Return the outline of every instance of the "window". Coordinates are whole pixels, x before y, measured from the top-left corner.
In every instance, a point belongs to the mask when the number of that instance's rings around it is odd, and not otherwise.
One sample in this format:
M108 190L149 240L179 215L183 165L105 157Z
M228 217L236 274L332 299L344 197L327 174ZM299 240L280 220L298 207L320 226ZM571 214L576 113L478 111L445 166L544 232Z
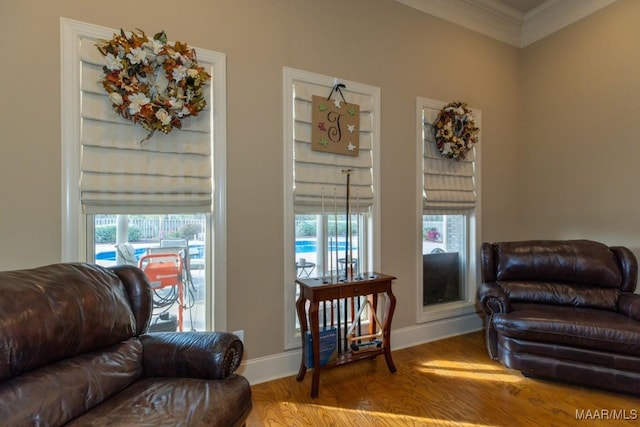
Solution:
M443 158L437 150L431 127L441 109L446 103L419 97L417 102L418 144L420 179L418 187L420 192L419 231L419 249L417 299L418 322L457 316L473 311L476 285L479 273L476 259L480 240L478 227L480 214L479 191L479 144L468 154L466 159L458 161ZM476 125L480 126L480 111L473 110Z
M377 156L379 132L379 89L353 82L339 81L346 86L342 91L347 102L360 105L360 149L358 157L311 151L311 100L313 95L328 97L336 83L334 78L292 69L284 68L284 102L285 202L285 281L284 286L285 318L285 348L300 347L299 326L295 306L298 289L295 283L296 277L314 277L334 274L344 274L345 269L355 274L376 270L379 265L377 244L379 232L377 185ZM321 314L321 324L345 308L327 305ZM350 191L350 204L347 203L347 186Z
M423 270L423 305L426 306L439 303L457 301L464 298L465 292L463 285L465 278L464 261L468 256L466 241L467 215L441 215L423 215L423 244L422 248Z
M368 251L365 244L368 233L368 220L371 214L365 213L354 213L348 222L346 215L324 214L311 215L307 214L301 214L295 215L295 227L296 231L295 248L295 261L297 273L297 277L313 277L338 276L343 277L347 274L356 276L364 272L369 271L367 255ZM349 225L352 232L347 233Z
M116 30L61 19L62 60L63 204L63 261L86 261L106 265L117 263L136 264L145 270L154 288L154 321L158 328L173 328L174 320L180 330L225 329L225 301L216 297L225 294L224 245L224 151L226 135L225 120L225 57L221 54L196 48L199 61L213 77L207 95L207 109L184 123L183 130L175 130L166 135L157 133L142 146L140 142L149 133L114 114L99 84L103 59L95 46L96 39L112 37ZM160 272L160 267L172 272Z
M325 214L318 214L314 215L304 214L295 215L295 256L296 276L301 278L316 277L357 277L370 270L368 258L369 251L367 244L370 228L368 224L371 217L369 213L355 213L350 215L350 223L345 215ZM320 313L322 325L326 321L331 323L332 312L334 319L337 324L337 310L334 304L333 310L328 306ZM366 310L362 316L363 321L368 321L368 316ZM346 234L350 225L351 229L350 235ZM296 317L296 329L300 327ZM296 287L296 300L299 295Z
M153 307L149 331L207 331L207 303L210 266L208 262L206 237L209 233L211 215L205 214L127 215L96 214L87 216L89 225L87 235L88 259L97 264L104 266L123 264L135 265L141 267L149 279L152 287Z

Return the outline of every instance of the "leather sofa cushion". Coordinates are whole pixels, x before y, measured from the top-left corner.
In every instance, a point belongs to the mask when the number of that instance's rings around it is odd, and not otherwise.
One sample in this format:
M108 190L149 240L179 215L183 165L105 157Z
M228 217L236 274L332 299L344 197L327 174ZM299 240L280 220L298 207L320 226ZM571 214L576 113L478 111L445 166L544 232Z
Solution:
M499 339L500 349L500 354L504 357L514 357L524 360L529 360L529 358L536 358L545 359L549 362L550 366L555 366L555 361L565 361L575 365L592 366L598 366L598 369L619 370L640 374L640 368L639 357L632 355L628 355L593 349L582 348L569 346L560 346L556 344L515 339L500 335Z
M0 277L0 361L0 381L65 358L110 346L134 336L136 325L125 288L118 276L108 269L93 265L68 263L3 273Z
M132 338L104 350L72 357L26 373L0 383L0 424L13 427L28 426L59 426L78 416L131 384L142 376L142 343L136 338Z
M543 281L532 282L516 281L511 281L507 282L498 282L498 284L507 294L511 302L534 302L543 304L598 308L607 310L616 311L617 303L620 291L617 289L594 286L580 285L569 283L563 283Z
M247 380L241 376L234 374L222 380L213 381L191 378L164 378L154 377L141 379L120 393L69 423L65 427L106 426L127 426L150 427L167 426L180 427L229 426L240 426L251 408L251 395Z
M599 389L605 389L640 395L640 374L638 370L638 357L609 353L610 358L603 358L604 354L593 350L585 350L573 347L549 346L559 350L568 350L561 354L541 353L540 343L526 342L526 346L514 345L524 343L501 336L501 352L499 357L500 361L510 368L520 370L524 376L551 379ZM621 425L614 422L606 422L601 423L594 421L587 425ZM582 421L570 425L583 425ZM545 423L531 423L535 425ZM530 344L537 348L531 348Z
M515 280L526 281L532 281L541 280L601 286L613 288L620 288L622 281L620 270L614 253L605 244L586 240L572 240L570 241L542 241L502 242L497 244L497 251L496 280L503 281Z
M512 304L512 311L508 313L497 313L493 315L492 320L497 332L511 338L607 351L633 355L640 355L640 322L615 312L589 308L535 304Z

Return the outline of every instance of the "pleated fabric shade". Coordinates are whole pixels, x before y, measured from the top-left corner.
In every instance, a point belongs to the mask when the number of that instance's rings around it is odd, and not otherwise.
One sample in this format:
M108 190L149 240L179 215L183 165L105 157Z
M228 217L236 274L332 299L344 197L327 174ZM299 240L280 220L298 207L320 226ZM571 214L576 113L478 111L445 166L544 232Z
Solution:
M360 144L358 156L350 156L311 150L312 118L312 95L328 96L332 87L313 83L296 81L294 88L294 210L299 213L320 211L323 199L328 206L333 206L334 202L340 206L346 206L346 176L342 171L351 169L350 181L351 201L354 207L356 200L361 210L368 209L374 202L373 167L373 147L372 123L374 103L373 96L349 91L348 85L342 92L348 103L360 105Z
M437 119L440 108L445 105L443 102L441 107L434 106L423 106L423 169L424 177L423 181L424 205L424 210L464 210L474 208L477 202L476 179L476 153L475 148L468 152L465 160L456 160L444 158L437 149L432 125Z
M212 113L210 108L212 99L211 85L207 86L207 107L197 115L184 119L182 129L175 129L167 135L157 132L141 146L141 141L148 135L148 131L119 116L112 108L111 103L101 85L103 58L95 46L96 39L81 38L81 160L80 197L85 213L144 213L151 214L212 212ZM199 60L209 74L213 73L212 65Z

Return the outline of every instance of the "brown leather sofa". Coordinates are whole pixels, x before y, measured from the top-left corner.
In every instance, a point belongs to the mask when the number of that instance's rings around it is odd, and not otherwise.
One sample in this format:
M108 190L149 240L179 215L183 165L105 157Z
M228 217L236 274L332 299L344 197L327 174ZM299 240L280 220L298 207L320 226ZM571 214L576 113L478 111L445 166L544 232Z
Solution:
M545 378L581 385L636 394L640 394L640 295L634 294L637 282L638 267L636 258L629 249L622 247L609 247L601 243L584 240L565 241L535 241L484 243L481 250L483 282L478 290L477 300L486 316L486 344L490 357L501 362L508 367L519 370L526 376Z
M243 352L242 342L233 334L221 332L167 332L147 333L152 307L150 284L141 270L131 266L107 268L89 264L65 263L24 270L0 272L0 424L8 426L172 426L243 426L252 408L251 390L247 379L233 372L239 367Z

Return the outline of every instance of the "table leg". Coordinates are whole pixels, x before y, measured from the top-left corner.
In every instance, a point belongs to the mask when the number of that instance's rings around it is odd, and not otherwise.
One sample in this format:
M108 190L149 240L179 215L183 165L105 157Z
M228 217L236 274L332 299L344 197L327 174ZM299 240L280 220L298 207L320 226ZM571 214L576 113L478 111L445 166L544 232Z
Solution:
M392 359L391 353L390 336L391 327L391 323L395 308L396 302L396 298L391 289L391 284L389 285L386 292L388 300L386 305L385 314L385 318L383 328L383 343L385 359L390 372L394 373L396 372L396 368Z
M319 391L320 362L319 341L319 316L318 318L319 305L319 301L313 301L310 308L309 317L312 339L313 365L314 363L313 372L311 394L311 398L317 398Z
M306 336L306 332L308 329L307 323L305 306L306 300L303 296L301 292L296 302L297 313L300 325L302 346L302 354L301 363L297 377L296 376L297 381L302 381L304 378L307 370L305 362L306 358L306 344L305 340Z
M369 297L371 301L372 308L372 312L370 313L369 328L369 334L372 335L376 334L376 328L377 328L375 320L374 313L377 315L377 313L378 295L375 293L369 296ZM386 325L386 321L385 319L385 323Z

